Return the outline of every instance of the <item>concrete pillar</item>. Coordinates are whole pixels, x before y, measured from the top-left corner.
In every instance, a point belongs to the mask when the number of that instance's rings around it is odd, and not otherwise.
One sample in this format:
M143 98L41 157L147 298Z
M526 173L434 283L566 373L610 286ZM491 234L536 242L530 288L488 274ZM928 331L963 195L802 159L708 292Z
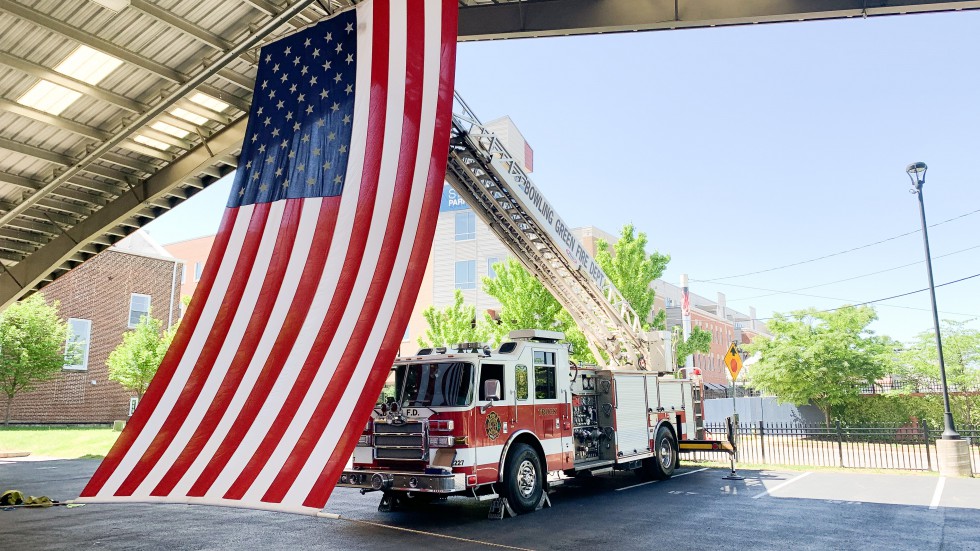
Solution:
M972 477L972 472L969 443L968 439L950 440L939 439L936 443L939 472L941 476L954 477Z

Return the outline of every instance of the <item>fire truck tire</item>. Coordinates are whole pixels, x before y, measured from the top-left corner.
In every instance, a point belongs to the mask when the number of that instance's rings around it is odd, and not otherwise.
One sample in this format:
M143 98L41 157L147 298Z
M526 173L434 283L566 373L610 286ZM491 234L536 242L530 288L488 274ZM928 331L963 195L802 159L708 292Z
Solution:
M541 499L543 492L543 471L541 465L541 460L535 450L526 444L516 443L509 453L506 463L503 484L504 495L513 510L519 514L530 512L535 510Z
M678 448L676 440L668 427L661 425L657 431L655 441L654 456L643 460L640 470L640 475L647 479L662 480L670 478L678 465Z

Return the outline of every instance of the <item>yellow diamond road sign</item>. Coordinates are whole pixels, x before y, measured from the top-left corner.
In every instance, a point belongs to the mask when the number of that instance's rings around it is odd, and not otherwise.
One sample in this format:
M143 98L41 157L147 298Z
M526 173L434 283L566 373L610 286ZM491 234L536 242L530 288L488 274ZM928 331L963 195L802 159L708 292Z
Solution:
M733 381L736 379L743 366L743 361L741 356L738 351L735 343L731 343L728 351L724 358L725 364L729 371Z

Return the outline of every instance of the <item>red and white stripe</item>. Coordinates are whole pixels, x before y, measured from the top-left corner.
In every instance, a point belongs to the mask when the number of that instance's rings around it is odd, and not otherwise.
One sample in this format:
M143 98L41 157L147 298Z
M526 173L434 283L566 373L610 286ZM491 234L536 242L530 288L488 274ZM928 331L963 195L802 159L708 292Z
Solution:
M445 170L451 117L457 9L453 0L368 0L357 5L358 39L353 133L344 191L340 197L293 199L227 210L197 293L160 369L133 418L80 497L79 501L189 502L310 513L323 508L381 390L416 298L431 246Z

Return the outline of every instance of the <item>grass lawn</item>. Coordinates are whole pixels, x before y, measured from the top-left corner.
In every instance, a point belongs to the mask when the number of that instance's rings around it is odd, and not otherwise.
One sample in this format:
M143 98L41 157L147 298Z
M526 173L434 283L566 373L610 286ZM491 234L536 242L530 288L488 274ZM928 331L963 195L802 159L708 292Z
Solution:
M70 459L79 458L101 458L105 456L120 433L108 428L80 427L0 427L0 451L29 451L33 455Z

